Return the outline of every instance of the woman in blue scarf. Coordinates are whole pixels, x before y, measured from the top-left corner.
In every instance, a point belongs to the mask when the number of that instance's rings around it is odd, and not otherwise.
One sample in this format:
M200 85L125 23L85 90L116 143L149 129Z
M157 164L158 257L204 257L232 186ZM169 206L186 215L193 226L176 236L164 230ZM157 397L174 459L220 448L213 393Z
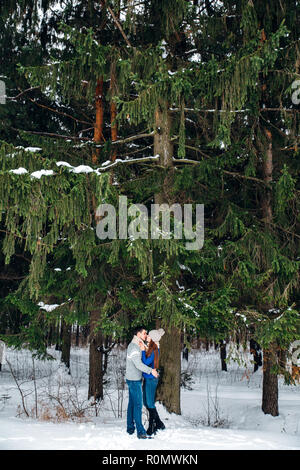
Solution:
M144 406L148 409L149 415L149 426L146 434L150 435L155 434L158 429L165 429L165 425L160 419L155 406L155 396L158 383L158 378L156 378L151 374L143 373L144 380L143 387L143 398ZM151 330L148 335L147 340L147 350L142 350L142 362L152 368L158 369L159 365L159 356L160 352L159 347L159 342L164 333L165 333L163 329Z

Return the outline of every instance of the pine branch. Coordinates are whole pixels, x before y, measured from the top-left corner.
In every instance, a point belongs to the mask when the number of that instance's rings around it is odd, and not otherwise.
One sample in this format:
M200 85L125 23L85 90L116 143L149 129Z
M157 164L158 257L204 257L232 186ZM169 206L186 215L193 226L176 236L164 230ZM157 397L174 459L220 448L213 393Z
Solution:
M19 254L15 253L14 256L19 257L26 260L26 261L30 263L31 261L31 260L22 254Z
M127 37L121 25L113 11L109 5L107 5L106 0L102 0L102 4L107 6L107 8L111 15L116 25L120 31L125 41L130 48L132 48L132 46Z
M25 132L25 133L51 137L66 139L79 140L83 140L87 142L92 143L91 139L86 137L69 136L52 133L33 131L24 130L11 127L11 129L17 132ZM141 134L129 137L125 139L121 139L116 141L111 142L111 145L121 144L125 144L132 141L153 136L155 133L153 130L153 132L146 134ZM104 146L102 145L93 144L98 148L100 148ZM85 131L87 131L94 128L88 128L90 129L85 129Z
M275 108L270 108L264 107L266 108L262 108L259 110L260 112L265 111L273 111L278 112L276 111L293 112L299 113L300 111L300 110L289 108L281 108L283 107Z
M19 94L13 97L7 97L5 98L11 100L15 100L17 99L26 93L30 91L35 90L40 88L40 86L34 86L36 87L32 87L20 92Z
M244 179L254 181L261 184L267 185L267 183L263 180L253 177L244 175L236 172L232 172L225 170L220 170L224 173L234 177L238 177ZM192 164L197 165L201 163L201 162L189 159L177 159L173 158L173 160L176 164L179 163L188 164ZM196 147L195 150L197 150Z
M36 101L28 96L27 98L33 103L38 106L44 109L46 109L52 112L63 116L71 119L78 123L88 124L89 125L93 124L92 121L89 121L89 122L78 119L71 115L67 113L65 113L61 111L56 110L50 107L37 102L38 101Z
M185 145L185 148L196 151L197 152L198 152L206 158L210 158L210 156L202 151L200 148L194 147L189 145ZM186 159L188 161L186 162L191 161L193 160L190 160Z
M155 144L151 144L147 146L136 150L125 154L119 154L119 157L125 157L127 156L136 154L152 148L154 145Z
M143 157L135 159L129 160L122 160L118 159L113 162L105 167L101 168L98 168L97 171L104 172L108 171L109 170L113 167L120 166L118 165L125 164L130 164L143 163L155 161L159 161L160 156L158 155L155 156ZM155 166L158 167L158 165Z
M222 170L222 172L231 176L249 180L254 181L258 183L263 184L268 186L268 184L266 181L253 177L240 174L241 173L231 172L226 170Z
M1 229L0 228L0 232L1 232L5 233L9 235L13 235L14 237L19 238L23 240L27 240L28 238L29 237L25 237L8 231ZM38 240L38 244L41 245L49 247L51 247L51 245L45 243L40 241L41 240Z
M297 234L297 233L289 231L290 230L285 229L282 227L276 224L272 223L270 223L270 225L275 227L276 228L277 228L282 231L288 234L300 239L300 235Z
M198 113L196 112L213 113L217 112L220 113L243 113L251 110L247 108L243 109L230 110L218 109L210 109L188 108L184 108L184 112L193 112ZM290 108L284 108L280 107L276 108L271 108L265 107L259 109L259 112L270 111L275 111L296 112L300 112L299 110ZM169 108L170 113L171 112L180 112L183 111L179 108Z
M43 136L59 138L73 140L77 140L82 141L80 140L89 141L92 139L85 137L79 137L62 135L54 133L41 132L35 131L30 131L21 129L13 128L15 127L11 127L9 128L17 132L23 132L29 134L39 135Z
M27 276L22 276L12 275L14 274L10 275L0 274L0 280L12 281L13 280L20 280L25 278Z
M151 137L154 136L155 132L156 131L153 131L149 133L140 134L123 139L121 139L114 141L111 142L111 145L122 144L123 144L137 140L143 138ZM104 145L99 146L98 144L97 147L101 147Z
M225 112L236 113L249 111L251 110L247 108L243 109L231 110L213 109L207 109L189 108L184 108L184 112L207 112L212 113L216 112L225 113ZM182 111L181 108L169 108L169 111L172 112L180 112Z

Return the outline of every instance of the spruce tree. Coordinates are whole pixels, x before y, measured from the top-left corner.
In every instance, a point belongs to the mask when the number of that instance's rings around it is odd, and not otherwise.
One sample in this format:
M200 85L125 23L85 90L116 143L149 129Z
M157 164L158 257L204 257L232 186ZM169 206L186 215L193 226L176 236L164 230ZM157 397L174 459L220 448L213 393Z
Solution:
M298 39L295 18L299 6L294 1L268 3L245 1L215 3L178 1L144 2L138 8L125 1L119 16L119 2L109 2L79 2L68 12L69 18L62 30L66 47L40 67L21 67L32 87L37 86L54 102L58 97L69 106L60 111L62 118L73 121L75 132L57 131L47 139L33 140L44 150L35 154L6 144L2 145L1 211L7 233L3 247L7 263L15 252L15 239L25 239L25 248L32 256L29 275L25 282L30 296L38 300L41 293L41 280L50 256L66 238L82 288L77 302L90 314L91 338L101 337L111 321L120 334L129 319L138 322L142 319L154 327L156 320L168 331L162 343L162 361L165 365L165 380L160 391L163 402L170 411L180 412L179 356L180 330L191 327L221 342L237 327L241 315L246 315L255 327L255 338L264 349L264 373L263 412L277 415L277 347L286 348L298 335L299 315L295 307L299 294L298 180L297 143L299 128L298 111L291 103L291 83L299 71ZM186 250L182 240L127 240L99 241L95 235L95 210L102 201L115 203L119 194L126 194L134 203L166 202L205 203L205 244L197 253ZM173 340L176 383L171 385L170 374L173 357L163 358ZM127 266L121 280L132 280L124 294L118 285L119 268L122 262ZM100 264L107 275L94 273L93 267ZM112 303L106 291L113 286L116 290ZM24 167L29 173L17 174L9 170ZM44 172L40 179L29 175L42 168ZM179 275L186 288L183 293L177 286ZM126 304L132 306L133 318L128 310ZM13 153L14 161L6 158Z

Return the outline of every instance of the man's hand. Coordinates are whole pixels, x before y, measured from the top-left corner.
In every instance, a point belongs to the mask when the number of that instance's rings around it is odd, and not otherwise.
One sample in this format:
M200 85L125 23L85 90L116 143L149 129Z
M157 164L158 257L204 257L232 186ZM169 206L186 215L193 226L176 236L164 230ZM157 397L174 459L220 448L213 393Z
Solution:
M155 370L157 369L152 369L152 372L151 372L154 377L157 378L158 378L159 375L157 371Z

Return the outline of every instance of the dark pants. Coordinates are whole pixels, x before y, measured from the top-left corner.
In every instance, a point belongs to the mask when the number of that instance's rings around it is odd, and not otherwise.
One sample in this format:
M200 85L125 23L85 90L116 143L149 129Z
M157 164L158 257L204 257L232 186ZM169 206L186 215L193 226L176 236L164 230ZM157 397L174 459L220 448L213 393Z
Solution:
M155 398L156 390L158 383L158 378L151 378L147 379L144 379L143 390L143 398L144 406L149 409L150 408L155 408Z
M129 392L129 398L127 412L127 430L130 434L134 432L135 429L134 422L136 426L137 434L138 435L147 433L146 432L142 424L142 408L143 404L142 393L142 380L135 381L131 380L125 380L128 386Z

